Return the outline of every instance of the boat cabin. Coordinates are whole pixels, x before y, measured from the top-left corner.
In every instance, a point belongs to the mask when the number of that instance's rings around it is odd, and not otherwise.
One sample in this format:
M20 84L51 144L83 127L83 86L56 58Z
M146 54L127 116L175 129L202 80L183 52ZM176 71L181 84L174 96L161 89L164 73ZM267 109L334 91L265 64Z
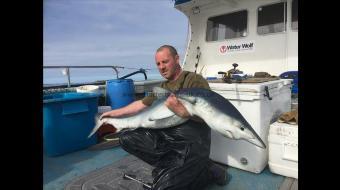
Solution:
M231 69L233 63L237 63L240 70L247 74L253 74L256 72L268 72L269 74L277 76L286 71L298 71L298 0L289 0L285 1L279 0L178 0L175 4L175 8L184 13L188 18L189 23L188 34L188 39L185 56L183 63L183 69L190 71L195 71L201 74L205 77L219 77L218 71L225 71Z

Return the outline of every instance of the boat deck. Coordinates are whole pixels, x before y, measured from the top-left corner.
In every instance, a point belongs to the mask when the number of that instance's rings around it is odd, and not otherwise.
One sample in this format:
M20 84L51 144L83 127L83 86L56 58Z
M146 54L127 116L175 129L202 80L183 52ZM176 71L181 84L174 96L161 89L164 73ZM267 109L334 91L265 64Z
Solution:
M83 150L56 157L49 157L44 154L43 169L43 188L46 190L55 190L64 189L68 182L77 177L82 176L96 169L102 168L118 161L129 155L129 153L125 152L120 146L103 150ZM234 189L243 190L298 190L298 180L271 173L268 167L267 167L259 174L252 173L228 166L228 173L230 177L228 184L224 186L211 185L205 190L236 190Z

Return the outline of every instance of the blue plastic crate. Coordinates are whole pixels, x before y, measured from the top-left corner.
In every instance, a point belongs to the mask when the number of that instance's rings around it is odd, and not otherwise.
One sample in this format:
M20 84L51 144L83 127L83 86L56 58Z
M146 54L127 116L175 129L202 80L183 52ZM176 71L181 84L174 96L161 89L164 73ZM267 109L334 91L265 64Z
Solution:
M70 92L68 93L57 93L48 95L44 95L43 104L43 132L44 152L49 156L55 156L64 154L89 147L97 142L97 138L95 134L91 138L87 138L95 124L95 116L98 111L98 98L99 94L95 93L78 93Z

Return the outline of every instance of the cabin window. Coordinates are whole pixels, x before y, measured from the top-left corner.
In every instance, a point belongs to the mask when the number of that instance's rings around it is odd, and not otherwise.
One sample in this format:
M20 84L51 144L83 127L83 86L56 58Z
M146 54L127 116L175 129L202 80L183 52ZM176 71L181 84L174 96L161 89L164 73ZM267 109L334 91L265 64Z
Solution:
M258 20L257 31L259 35L273 33L282 32L286 30L286 22L287 18L286 9L287 5L286 2L280 2L282 3L278 3L259 7L258 10Z
M226 14L219 16L209 18L207 22L207 26L206 39L208 41L215 41L235 38L247 36L247 14L248 14L246 10L241 11L227 14Z
M298 0L293 0L292 3L292 22L291 20L292 24L292 30L298 30Z

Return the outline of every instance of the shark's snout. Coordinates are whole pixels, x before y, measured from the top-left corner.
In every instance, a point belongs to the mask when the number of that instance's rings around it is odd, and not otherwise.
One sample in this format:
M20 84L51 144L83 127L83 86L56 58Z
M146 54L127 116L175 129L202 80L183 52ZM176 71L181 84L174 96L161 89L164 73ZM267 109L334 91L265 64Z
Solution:
M252 132L251 138L248 138L248 141L253 144L261 148L265 149L266 147L265 143L263 141L259 135L253 130L251 130Z

